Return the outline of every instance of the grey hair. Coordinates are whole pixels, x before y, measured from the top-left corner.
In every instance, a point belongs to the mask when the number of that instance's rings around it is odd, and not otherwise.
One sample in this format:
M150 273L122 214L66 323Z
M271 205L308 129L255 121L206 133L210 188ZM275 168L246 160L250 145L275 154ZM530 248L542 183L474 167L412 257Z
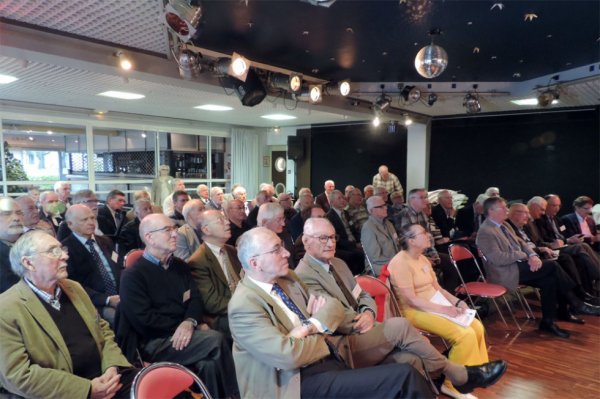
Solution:
M374 190L374 194L379 196L380 195L385 192L386 193L387 193L387 189L383 186L376 186Z
M367 211L370 213L372 209L376 206L374 203L375 202L379 199L380 200L382 200L381 197L377 196L372 196L367 199L366 202Z
M24 276L27 271L20 261L23 256L30 256L37 253L37 243L42 242L48 238L53 239L53 237L47 233L41 230L31 230L20 237L11 248L9 256L11 269L15 274L21 278Z
M40 203L44 203L45 200L48 195L53 194L57 194L53 191L48 190L40 193L39 201Z
M334 190L330 193L328 195L329 201L332 202L334 200L335 196L339 194L339 195L344 196L344 195L341 191L336 189L337 190Z
M274 233L268 229L263 227L257 227L243 233L237 241L237 251L238 257L244 269L250 269L249 260L259 252L259 249L264 241L264 237L268 235L273 235Z
M313 218L308 218L305 222L303 230L304 235L309 235L314 232L315 228L315 224L319 223L328 225L332 228L334 227L333 226L330 221L326 218L319 218L311 217Z
M150 204L148 205L152 206L152 202L148 199L146 198L142 198L137 200L134 202L134 212L137 212L141 206L145 204Z
M224 191L222 187L212 187L210 190L210 195L211 199L214 195L221 193L225 192Z
M87 189L82 189L73 194L72 198L72 202L73 204L77 204L82 202L87 199L95 195L94 191Z
M271 220L279 214L283 214L284 212L283 207L277 203L265 203L260 206L257 217L257 225L262 227L264 220Z
M543 197L539 196L533 196L527 203L527 207L531 207L531 205L535 205L534 204L539 206L542 207L547 204L547 202Z
M67 185L71 186L71 183L67 181L56 181L53 187L55 192L59 190L62 186Z
M478 204L483 205L485 201L490 197L485 194L479 194L475 202L480 203Z
M182 214L187 224L191 221L187 219L190 213L194 210L198 209L202 211L205 209L204 203L201 200L197 199L193 199L189 201L183 206L182 213Z

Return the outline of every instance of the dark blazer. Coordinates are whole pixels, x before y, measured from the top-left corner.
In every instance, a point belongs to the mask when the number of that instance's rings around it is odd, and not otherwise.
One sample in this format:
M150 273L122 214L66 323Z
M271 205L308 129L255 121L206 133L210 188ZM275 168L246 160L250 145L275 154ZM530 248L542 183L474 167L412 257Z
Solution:
M116 243L122 227L123 227L125 219L125 214L118 225L115 224L115 221L110 210L107 206L103 206L98 208L98 217L97 215L99 229L105 234L105 236L109 237Z
M103 280L90 252L73 234L72 234L62 241L63 245L68 248L69 254L69 258L67 262L67 269L69 278L78 282L82 285L90 297L95 306L99 308L106 305L106 300L108 296L105 292L106 289ZM120 269L112 259L114 246L110 239L102 236L95 236L94 238L101 249L103 254L110 266L118 289L120 281Z
M554 218L554 222L556 225L559 234L557 235L553 228L553 221L546 215L542 215L541 218L534 220L535 225L537 226L539 231L541 235L542 240L546 242L552 242L556 239L564 240L569 237L565 237L565 233L566 229L563 222L558 218Z
M253 228L257 226L257 219L259 208L259 206L255 206L249 213L246 221L249 227Z
M54 229L55 233L59 232L58 231L58 228L60 224L63 220L64 218L64 214L61 214L60 217L55 218L57 223L55 224L52 218L45 214L43 210L41 208L39 212L40 219L45 221L49 223Z
M327 212L326 216L333 226L339 238L337 243L337 247L341 249L348 250L356 249L356 242L358 242L355 237L355 242L350 241L350 238L347 233L343 223L341 219L333 208ZM346 213L346 219L350 220L349 216ZM345 210L341 212L346 212Z
M222 268L214 254L204 242L191 256L188 261L193 278L199 290L204 303L204 308L209 315L223 315L227 313L227 307L232 295L225 275ZM230 262L235 272L239 274L242 268L241 264L238 259L236 248L226 244L224 247Z
M577 218L577 215L573 212L562 217L561 220L565 227L564 235L567 238L577 234L582 234L581 227ZM595 224L592 218L588 217L586 221L589 227L592 236L596 236L598 232ZM591 245L596 251L600 251L600 242L593 243L586 237L585 242Z
M304 221L299 211L295 216L291 218L289 225L289 230L293 240L295 240L304 233L303 232Z
M118 238L119 246L119 250L120 254L125 255L132 249L144 249L145 245L141 238L139 234L139 228L140 222L139 218L135 217L134 219L128 222L124 225Z
M455 220L447 216L447 215L445 210L440 203L432 208L432 217L437 225L440 229L442 236L450 238L450 232L455 226Z
M315 199L314 203L321 206L326 213L330 210L330 206L329 202L327 198L327 194L328 193L324 192L315 197Z
M13 273L10 265L9 254L11 248L3 242L0 241L0 293L1 293L7 290L12 286L17 283L20 279L17 275Z

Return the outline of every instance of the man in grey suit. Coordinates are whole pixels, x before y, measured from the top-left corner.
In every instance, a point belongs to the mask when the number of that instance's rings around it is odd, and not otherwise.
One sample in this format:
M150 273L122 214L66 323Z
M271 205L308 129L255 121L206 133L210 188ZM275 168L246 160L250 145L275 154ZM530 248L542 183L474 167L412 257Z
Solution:
M200 215L205 209L204 203L199 199L194 199L189 201L183 206L182 213L185 220L185 224L178 228L177 247L174 256L187 261L200 245L202 241L199 229L199 225Z
M379 196L373 196L366 200L367 209L369 213L369 217L362 227L361 236L361 243L366 256L372 267L374 272L377 276L381 273L382 267L390 261L399 251L398 237L395 229L392 223L387 220L388 212L386 202Z
M229 304L228 312L230 326L234 341L233 352L241 397L279 398L372 397L434 397L427 384L415 369L405 364L390 364L354 370L347 368L352 361L345 336L330 336L344 319L344 311L339 301L332 298L313 296L289 268L287 258L289 254L282 245L276 234L266 228L258 227L243 234L238 241L238 254L245 271L245 276L238 286Z
M570 336L569 332L560 328L554 322L557 303L563 310L569 303L571 313L597 315L598 311L597 307L588 306L576 297L566 282L560 279L556 269L560 267L554 260L542 260L521 238L517 237L506 222L508 211L505 200L500 197L489 197L483 204L486 217L477 234L476 243L484 256L488 278L491 282L502 285L510 290L515 290L519 284L527 284L541 289L542 320L539 325L539 329L562 338L566 338Z
M484 370L494 369L493 379L497 380L506 367L503 361L492 362L485 365L465 367L451 362L437 351L410 323L407 319L398 317L390 318L382 323L375 322L376 304L372 297L357 284L346 264L341 259L335 258L335 230L327 219L317 218L306 220L303 237L306 254L296 269L298 276L310 289L319 294L334 297L344 305L345 316L335 332L348 336L355 367L366 367L381 363L400 362L416 363L415 367L420 368L421 362L427 371L436 377L443 372L461 392L466 392L467 387L462 386L470 375L478 373L485 374ZM482 385L489 385L491 380L481 378Z
M204 316L210 327L221 332L231 339L227 316L227 307L233 293L240 279L241 264L238 259L236 249L232 246L225 244L231 235L229 222L221 212L216 210L206 210L200 214L198 223L202 236L203 242L188 260L192 275L202 296L206 313Z

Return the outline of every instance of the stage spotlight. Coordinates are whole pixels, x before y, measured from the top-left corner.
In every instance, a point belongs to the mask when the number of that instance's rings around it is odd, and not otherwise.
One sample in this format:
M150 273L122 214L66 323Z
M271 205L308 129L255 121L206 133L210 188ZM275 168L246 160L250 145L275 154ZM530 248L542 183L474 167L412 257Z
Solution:
M433 106L436 101L437 101L438 97L435 93L430 93L428 96L428 98L427 103L429 107Z
M407 126L405 127L412 125L413 121L409 116L405 116L404 121L404 126Z
M265 87L259 76L253 70L249 70L245 81L240 80L233 77L227 77L230 85L236 93L240 100L242 105L250 107L257 105L263 101L267 94Z
M309 101L312 103L318 103L322 101L322 85L309 85Z
M250 67L250 61L244 57L234 52L231 58L222 58L218 59L215 65L215 68L217 72L223 75L227 74L239 80L244 81L246 80Z
M272 73L269 79L271 86L297 94L301 91L302 85L302 76L298 74L287 75L280 73Z
M386 94L382 94L381 96L377 98L375 102L373 104L373 110L377 113L381 113L390 106L391 102L391 98L387 95Z
M407 102L411 103L415 103L420 100L421 94L420 90L417 87L413 86L404 86L400 93L401 97Z
M129 58L121 51L117 51L114 55L119 59L119 64L120 68L126 71L132 70L133 66L133 65Z
M381 123L380 119L378 115L375 115L375 116L372 121L372 125L375 127L379 127Z
M547 107L551 104L555 103L554 101L559 99L559 93L558 91L549 89L540 93L537 99L538 101L539 106L543 107Z
M341 95L345 97L346 96L350 93L351 89L351 86L349 81L347 80L343 80L345 81L340 81L338 84L339 92Z
M201 71L200 58L202 57L201 54L192 51L188 49L182 49L179 54L177 58L177 62L181 78L188 80L198 77Z
M202 16L202 9L199 4L199 0L169 0L169 2L165 7L164 17L167 25L183 42L188 42L196 38L199 33L199 28Z
M467 93L465 97L463 102L463 106L465 107L468 114L480 113L481 109L481 105L478 97L476 93Z

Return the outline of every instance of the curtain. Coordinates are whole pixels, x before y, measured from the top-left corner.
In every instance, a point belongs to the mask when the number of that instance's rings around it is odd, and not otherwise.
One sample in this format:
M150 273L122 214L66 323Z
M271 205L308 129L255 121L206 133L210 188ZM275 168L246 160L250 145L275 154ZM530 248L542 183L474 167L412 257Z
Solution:
M259 138L258 133L250 129L236 128L231 128L232 157L232 185L238 183L245 187L247 191L247 199L254 198L257 193L259 182L259 169L261 165L259 146Z

